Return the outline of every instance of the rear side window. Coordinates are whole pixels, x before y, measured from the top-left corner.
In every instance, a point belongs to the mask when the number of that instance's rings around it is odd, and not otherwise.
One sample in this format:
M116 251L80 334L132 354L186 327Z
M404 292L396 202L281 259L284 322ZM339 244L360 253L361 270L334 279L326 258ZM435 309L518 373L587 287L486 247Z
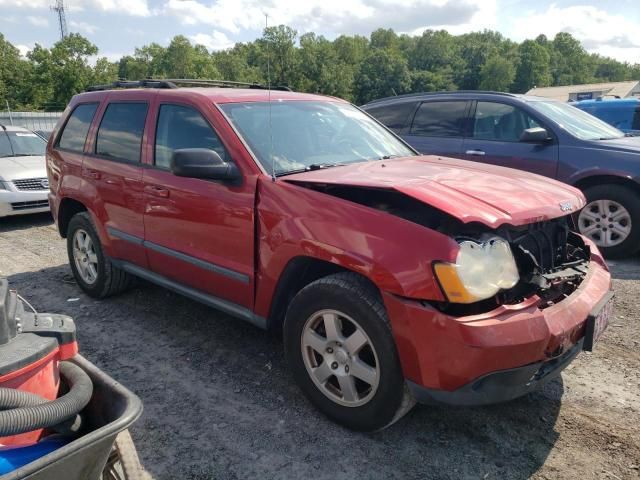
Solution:
M416 103L412 102L405 102L397 104L377 107L367 109L366 111L390 129L396 132L396 133L405 128L408 122L410 114L414 111Z
M59 139L58 144L59 148L73 151L82 152L84 147L89 129L98 106L97 102L90 104L82 104L77 106L70 116Z
M128 103L110 103L105 112L98 130L96 145L96 154L102 156L130 162L140 162L142 139L148 106L146 103Z
M226 161L226 152L218 136L200 113L191 107L165 104L161 105L157 123L155 153L155 165L162 168L169 168L172 155L174 150L188 148L203 148L216 151Z
M434 137L458 137L462 136L464 127L467 102L459 101L442 101L440 102L428 102L422 103L415 115L410 134Z
M640 130L640 107L637 107L634 112L634 115L632 123L632 130Z

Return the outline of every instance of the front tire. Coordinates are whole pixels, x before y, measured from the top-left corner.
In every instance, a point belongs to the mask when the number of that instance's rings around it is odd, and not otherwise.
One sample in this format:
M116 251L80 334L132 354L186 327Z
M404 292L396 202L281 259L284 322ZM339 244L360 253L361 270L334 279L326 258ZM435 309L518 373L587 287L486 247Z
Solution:
M305 287L294 297L287 311L284 328L285 355L294 377L302 391L317 408L334 421L354 430L371 431L382 429L400 419L415 403L405 384L395 344L385 309L378 291L364 278L352 273L340 273L319 279Z
M128 273L116 267L108 257L104 254L100 240L88 212L82 212L73 216L69 223L67 234L67 247L69 262L76 282L85 293L94 298L104 298L122 292L130 286L132 278Z
M625 186L606 184L587 188L584 192L587 199L587 204L577 215L578 231L593 241L607 258L623 258L633 255L640 247L640 195Z

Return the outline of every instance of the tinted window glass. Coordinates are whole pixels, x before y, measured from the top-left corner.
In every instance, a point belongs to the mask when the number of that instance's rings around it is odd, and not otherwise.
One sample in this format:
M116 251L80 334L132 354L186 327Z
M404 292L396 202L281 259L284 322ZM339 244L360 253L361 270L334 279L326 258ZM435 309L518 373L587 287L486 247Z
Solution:
M90 126L97 108L98 104L83 104L77 106L69 118L65 126L61 136L58 142L58 147L74 151L83 151L88 132Z
M397 132L406 127L408 122L409 116L415 108L415 102L406 102L398 104L378 107L367 109L367 112L373 116L393 131Z
M454 101L452 102L426 102L421 105L414 118L411 130L411 134L437 137L455 137L462 136L465 117L466 102Z
M155 164L160 167L169 168L172 154L174 150L186 148L202 148L214 150L220 155L222 159L226 161L226 153L219 138L201 114L193 108L175 105L161 105L159 114L156 134L155 157Z
M513 142L518 142L523 130L541 126L525 112L518 108L504 104L492 102L478 102L473 123L473 138L478 139Z
M635 111L631 129L635 130L640 130L640 107L637 107Z
M140 162L142 138L148 105L144 103L110 103L106 110L98 130L96 148L96 154L104 156L134 162Z

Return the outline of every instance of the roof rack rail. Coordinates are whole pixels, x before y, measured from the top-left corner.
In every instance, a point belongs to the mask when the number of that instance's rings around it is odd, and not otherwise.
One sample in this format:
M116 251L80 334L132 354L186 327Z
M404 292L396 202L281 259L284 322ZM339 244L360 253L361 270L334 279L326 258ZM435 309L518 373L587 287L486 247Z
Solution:
M121 80L108 84L90 86L85 90L88 92L109 90L116 89L151 88L174 89L183 86L212 87L233 88L268 89L269 87L263 84L222 80L196 79L158 79L148 78L148 79L132 81L126 80ZM288 91L293 91L287 86L272 86L271 90Z
M257 83L210 79L162 79L165 81L173 83L179 86L183 85L185 86L189 85L193 86L212 87L218 87L231 88L236 87L240 88L261 89L269 89L269 86L263 84ZM292 89L285 85L270 86L271 90L292 91Z
M395 96L386 97L378 99L372 100L366 104L372 104L393 99L400 98L408 98L420 96L429 96L442 95L449 94L447 95L466 94L489 94L507 96L516 96L516 94L505 92L490 91L478 90L458 90L454 91L447 91L425 92L421 92L404 94Z

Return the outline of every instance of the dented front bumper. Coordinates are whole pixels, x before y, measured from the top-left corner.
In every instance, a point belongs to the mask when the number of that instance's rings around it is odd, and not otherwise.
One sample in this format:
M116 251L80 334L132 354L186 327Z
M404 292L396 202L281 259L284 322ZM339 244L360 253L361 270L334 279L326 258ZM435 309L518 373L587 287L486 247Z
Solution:
M589 263L588 272L579 287L565 299L547 308L540 308L540 299L536 294L517 305L503 305L490 312L463 317L453 317L439 311L426 303L405 299L389 294L383 295L398 348L404 374L419 399L467 405L489 403L511 399L526 393L557 375L582 349L588 318L611 290L611 277L601 257L595 254Z

